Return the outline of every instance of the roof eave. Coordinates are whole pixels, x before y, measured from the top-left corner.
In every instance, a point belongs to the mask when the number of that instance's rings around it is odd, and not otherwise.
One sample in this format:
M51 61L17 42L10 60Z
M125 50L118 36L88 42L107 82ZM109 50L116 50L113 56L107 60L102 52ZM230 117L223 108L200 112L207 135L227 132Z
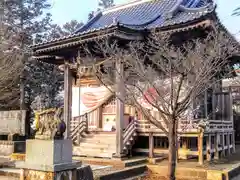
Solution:
M87 33L81 34L75 36L57 39L57 40L46 42L44 43L31 46L30 47L34 53L34 54L40 50L42 49L46 49L50 47L57 46L62 46L60 45L65 44L73 42L83 41L93 38L91 37L96 37L96 38L102 35L105 35L113 33L117 28L117 26L113 26L102 30L91 31Z

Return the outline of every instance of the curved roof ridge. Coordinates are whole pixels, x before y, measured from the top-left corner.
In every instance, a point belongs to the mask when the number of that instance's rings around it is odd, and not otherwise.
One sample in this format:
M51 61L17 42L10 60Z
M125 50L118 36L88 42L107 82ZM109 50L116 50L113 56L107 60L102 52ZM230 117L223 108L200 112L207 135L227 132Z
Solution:
M153 22L162 16L163 15L157 15L157 16L150 20L150 21L140 24L131 24L123 23L119 22L120 25L127 26L137 26L135 27L140 26L144 26L149 24Z
M192 12L198 12L196 11L201 12L207 10L209 10L209 8L214 9L216 5L213 4L213 3L209 3L204 6L198 7L187 7L183 5L180 5L179 9L180 7L180 10L187 12L185 11Z
M163 15L168 18L172 18L172 17L176 12L176 10L177 12L183 2L183 0L177 0L176 4L172 7L170 11Z
M134 25L136 24L129 24L118 22L122 25L131 26L142 26L147 25L153 22L159 18L167 16L166 17L172 16L170 17L172 17L174 13L178 10L180 6L183 1L184 0L175 0L177 1L175 5L170 9L170 11L165 14L158 14L158 15L154 17L150 20L147 22L140 24ZM145 1L146 3L146 0Z
M143 3L150 1L158 1L156 0L133 0L127 3L125 3L118 5L102 10L102 13L103 15L109 13L117 11L123 9L137 5Z

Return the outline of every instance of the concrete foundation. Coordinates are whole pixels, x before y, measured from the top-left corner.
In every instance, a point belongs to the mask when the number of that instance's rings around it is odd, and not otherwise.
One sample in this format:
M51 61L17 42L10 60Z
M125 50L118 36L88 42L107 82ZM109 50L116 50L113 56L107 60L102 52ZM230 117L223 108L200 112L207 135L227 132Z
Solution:
M72 161L72 141L67 139L68 140L27 140L26 145L26 155L25 162L19 162L15 165L23 170L20 176L20 180L63 180L61 179L68 180L77 180L77 168L81 166L81 162L77 161Z

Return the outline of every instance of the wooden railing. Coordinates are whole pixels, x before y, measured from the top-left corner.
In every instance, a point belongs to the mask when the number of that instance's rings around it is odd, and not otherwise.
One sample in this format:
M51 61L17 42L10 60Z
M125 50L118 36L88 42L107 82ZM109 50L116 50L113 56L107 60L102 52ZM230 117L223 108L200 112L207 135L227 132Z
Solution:
M124 151L127 151L131 149L134 142L135 138L137 135L137 129L136 122L134 119L126 128L123 134L123 139Z
M233 128L233 122L229 120L205 120L208 121L208 127L206 131L210 132L215 131L228 130L232 130ZM181 133L196 133L199 131L198 128L198 124L200 121L200 119L195 119L191 120L183 120L179 122L179 126L178 131ZM142 133L151 133L149 132L158 133L163 133L163 131L159 128L152 124L147 120L140 120L136 121L136 131ZM166 127L163 122L162 124L166 129Z
M70 127L71 125L71 137L73 141L74 142L78 144L80 143L80 139L81 135L83 132L87 132L88 130L88 113L85 114L81 116L75 117L74 117L71 122Z

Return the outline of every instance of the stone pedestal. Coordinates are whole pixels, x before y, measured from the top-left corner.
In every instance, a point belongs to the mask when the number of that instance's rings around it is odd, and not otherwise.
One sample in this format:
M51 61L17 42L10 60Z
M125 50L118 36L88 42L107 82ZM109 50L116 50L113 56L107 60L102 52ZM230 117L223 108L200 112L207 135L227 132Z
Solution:
M0 155L3 156L9 156L13 153L24 153L25 151L25 141L5 141L1 140L0 143Z
M72 161L72 140L27 140L26 145L26 153L25 162L20 162L16 164L17 167L22 169L21 180L76 180L77 168L81 166L81 163L78 161Z

